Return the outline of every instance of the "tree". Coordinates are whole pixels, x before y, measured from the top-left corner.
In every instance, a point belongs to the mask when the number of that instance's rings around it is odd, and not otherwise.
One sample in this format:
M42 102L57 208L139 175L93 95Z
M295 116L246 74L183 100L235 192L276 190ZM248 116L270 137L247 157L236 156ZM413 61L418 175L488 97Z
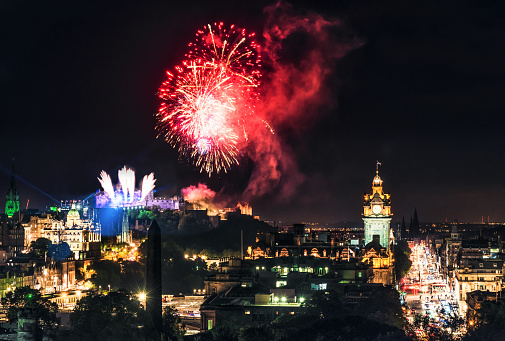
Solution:
M170 232L177 231L181 214L180 212L167 209L164 210L164 211L160 213L159 218L156 219L159 224L162 234L166 234Z
M195 218L192 216L188 214L183 214L179 221L178 228L179 231L190 233L198 232L199 231L199 227Z
M162 243L162 257L165 261L171 259L183 259L184 257L184 249L177 244L174 239L167 239L166 241Z
M248 321L244 314L236 314L233 312L223 312L217 323L215 327L210 330L214 340L225 341L235 341L238 339L241 328L245 326L248 322Z
M238 337L238 341L270 341L277 340L270 326L255 326L251 327L246 327L241 329Z
M14 291L9 291L1 301L4 308L7 312L7 317L10 323L14 323L18 321L18 314L26 315L34 320L35 330L34 332L35 340L42 340L43 334L50 335L56 331L58 326L59 321L56 315L58 308L57 304L50 302L48 298L43 297L39 290L32 289L28 286L16 288Z
M37 257L41 257L41 258L45 257L45 255L49 248L52 243L49 239L45 238L39 238L36 240L31 242L30 246L31 250L32 253Z
M70 315L70 329L68 338L74 340L103 340L116 341L143 340L143 329L139 327L144 326L145 316L145 312L137 299L127 291L120 290L118 291L112 291L105 295L99 294L84 297L78 301L73 311Z
M389 287L379 286L370 292L369 296L360 300L357 305L356 310L357 314L377 321L383 323L395 326L401 329L404 325L403 314L399 298L399 295L397 291Z
M332 318L337 316L341 316L347 312L342 300L342 296L332 289L327 291L316 291L304 304L308 309L308 313L312 315L317 316L320 318Z
M143 288L144 284L144 267L141 263L133 261L125 261L121 263L120 287L127 290L131 292L136 292Z
M239 341L265 340L274 341L288 341L292 340L305 341L328 341L332 340L351 341L406 341L407 339L403 330L362 316L349 314L333 315L334 317L327 318L329 315L322 317L311 314L301 314L291 315L281 315L269 325L259 327L255 326L250 327L246 326L241 329L238 338Z
M155 218L155 214L151 211L147 210L141 210L138 216L138 219L141 220L153 220Z
M241 258L240 251L229 249L224 249L222 255L223 253L223 257L234 257Z
M503 338L503 327L505 324L505 303L500 302L483 301L481 307L478 311L477 323L470 328L464 340L466 341L489 340L497 340Z
M91 277L91 281L95 286L97 288L101 287L105 289L110 285L111 289L118 289L120 285L121 281L121 267L119 263L109 260L102 260L98 261L94 261L90 267L95 273Z
M411 251L408 244L405 240L400 240L394 248L395 265L396 277L398 281L405 276L410 270L412 263L410 260Z
M163 310L162 321L162 331L163 339L171 341L182 341L185 333L185 324L181 320L178 314L176 309L170 306L166 306Z

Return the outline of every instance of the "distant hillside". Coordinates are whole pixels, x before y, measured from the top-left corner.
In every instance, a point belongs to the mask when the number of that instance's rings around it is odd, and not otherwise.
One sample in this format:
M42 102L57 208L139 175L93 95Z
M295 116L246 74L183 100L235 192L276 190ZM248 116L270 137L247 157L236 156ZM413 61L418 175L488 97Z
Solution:
M227 220L221 221L218 227L210 230L190 235L184 235L178 234L170 235L170 238L175 240L177 244L184 248L199 249L212 249L218 252L221 252L226 249L240 250L241 230L243 230L244 250L249 246L254 246L257 231L274 231L276 230L265 222L256 220L252 216L230 214Z

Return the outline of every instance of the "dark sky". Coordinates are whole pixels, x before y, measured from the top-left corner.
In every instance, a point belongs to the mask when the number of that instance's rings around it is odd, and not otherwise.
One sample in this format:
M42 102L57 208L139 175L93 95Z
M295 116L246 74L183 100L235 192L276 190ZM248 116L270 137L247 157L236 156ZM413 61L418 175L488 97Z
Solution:
M267 220L324 222L361 221L362 193L370 191L376 160L382 163L380 171L386 191L391 193L394 220L409 219L416 207L421 221L480 221L482 216L493 222L505 220L505 148L503 111L505 107L505 4L497 2L437 0L414 3L407 1L292 1L293 13L300 15L317 13L325 18L342 20L342 36L355 38L363 43L337 62L334 71L326 80L326 87L336 105L317 108L318 113L303 130L276 128L284 142L293 152L297 167L306 178L290 197L279 197L275 191L252 200L254 213ZM0 137L0 191L8 189L12 156L15 160L22 206L44 208L53 202L43 192L58 200L86 197L100 188L97 177L102 169L108 172L116 183L117 170L126 164L134 168L138 178L154 171L160 195L176 195L181 188L203 182L224 195L236 195L243 189L255 164L246 161L229 173L209 178L186 162L179 162L177 152L156 137L154 115L161 103L155 94L167 71L179 63L198 27L216 21L235 23L261 36L266 19L263 10L270 1L200 1L182 1L176 6L173 1L20 1L0 3L0 110L2 114ZM288 54L297 54L296 46L289 46ZM0 206L6 199L1 195Z

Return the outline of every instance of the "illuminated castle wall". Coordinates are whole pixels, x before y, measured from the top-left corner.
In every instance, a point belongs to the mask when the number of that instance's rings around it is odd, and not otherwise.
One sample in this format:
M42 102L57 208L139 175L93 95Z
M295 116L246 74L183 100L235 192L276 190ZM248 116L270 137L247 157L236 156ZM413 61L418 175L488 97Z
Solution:
M179 199L176 197L172 198L154 197L154 185L155 181L153 173L149 175L144 176L140 189L135 189L135 174L133 170L129 169L125 167L118 172L119 182L114 189L110 176L102 170L101 178L98 178L104 190L95 192L95 208L130 208L157 207L162 210L168 209L175 210L179 210Z
M119 184L115 190L112 199L105 191L97 191L95 195L95 208L138 208L147 206L146 202L154 197L152 192L143 200L141 200L141 190L135 190L132 197L127 196L125 200L125 196Z
M177 197L170 198L160 197L154 197L152 191L145 199L141 201L141 190L135 190L133 201L126 201L120 188L115 191L115 196L113 200L110 200L109 196L103 191L98 191L95 195L95 208L134 208L153 207L157 207L161 210L169 209L172 210L179 210L179 198Z

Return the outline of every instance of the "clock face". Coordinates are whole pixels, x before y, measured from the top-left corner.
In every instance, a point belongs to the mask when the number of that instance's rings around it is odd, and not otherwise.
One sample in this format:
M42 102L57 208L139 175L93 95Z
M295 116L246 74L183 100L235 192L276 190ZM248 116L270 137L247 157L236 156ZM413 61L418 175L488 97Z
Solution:
M381 212L381 207L378 205L374 205L372 208L373 213L377 214Z

